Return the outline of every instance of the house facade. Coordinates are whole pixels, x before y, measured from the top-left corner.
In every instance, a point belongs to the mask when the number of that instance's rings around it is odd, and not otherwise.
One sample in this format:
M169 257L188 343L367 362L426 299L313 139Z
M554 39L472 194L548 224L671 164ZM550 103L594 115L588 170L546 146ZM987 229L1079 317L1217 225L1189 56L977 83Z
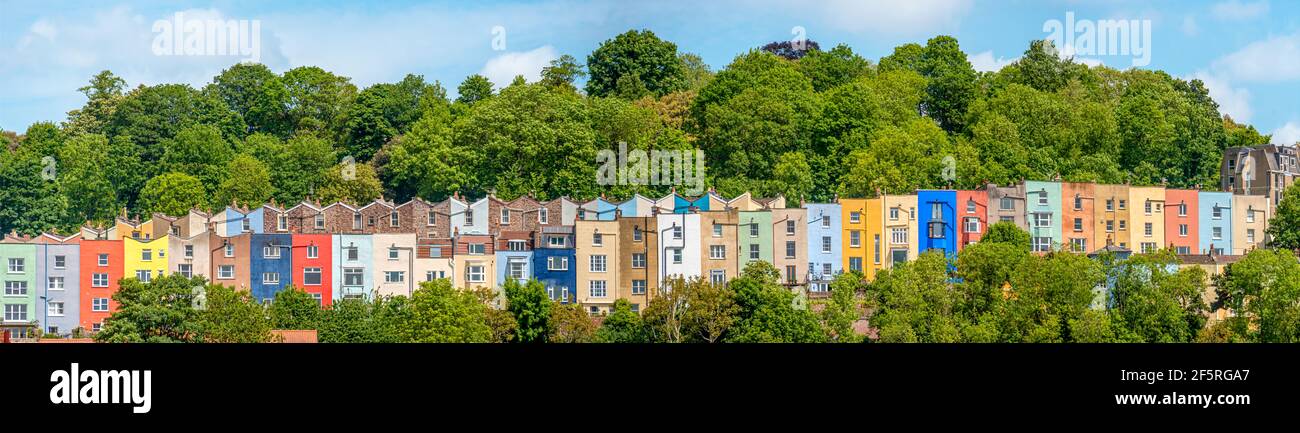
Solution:
M534 277L546 286L548 295L551 299L565 304L577 301L576 260L576 251L574 247L574 226L553 225L544 227L536 236L536 247L533 253L533 265Z
M124 274L123 240L86 240L80 241L80 262L82 266L80 278L80 327L87 331L96 332L100 330L104 322L117 307L117 302L112 298L119 288L119 283Z
M1060 182L1026 181L1024 187L1027 229L1031 237L1031 251L1043 253L1060 248L1062 243L1062 225L1061 204L1062 188Z
M734 209L726 209L699 212L701 227L705 232L700 234L701 275L710 282L717 283L724 283L739 275L741 270L738 256L744 253L739 242L739 231L749 230L740 224L740 212Z
M957 192L952 190L920 190L917 195L918 199L918 229L917 237L919 244L919 251L939 250L948 256L955 256L958 250L959 240L957 234Z
M619 281L615 274L619 267L619 223L615 221L589 220L576 222L574 227L576 243L576 275L578 290L578 302L593 314L603 314L609 312L617 295L616 285Z
M1262 195L1233 195L1232 213L1233 231L1231 255L1244 255L1255 249L1267 244L1267 223L1272 215L1270 211L1272 207L1269 202L1270 198Z
M1138 252L1147 253L1155 251L1168 245L1165 241L1165 205L1166 193L1164 188L1159 186L1131 186L1129 190L1129 204L1134 207L1130 210L1131 225L1130 230L1130 245Z
M967 246L978 242L982 238L990 223L988 217L988 195L986 191L964 190L956 191L958 211L958 252Z
M1122 248L1129 248L1130 237L1129 222L1130 213L1128 208L1129 198L1128 185L1119 185L1097 184L1093 186L1095 198L1094 202L1095 212L1094 242L1090 249L1096 251L1109 246L1114 246Z
M1176 254L1187 255L1200 253L1199 233L1199 191L1186 189L1165 189L1165 244L1175 250Z
M1069 182L1061 184L1062 194L1062 207L1061 211L1062 221L1062 248L1071 251L1085 254L1093 251L1095 244L1096 211L1095 207L1096 201L1095 191L1092 183L1080 183Z
M1226 192L1199 191L1198 196L1199 212L1198 216L1200 228L1199 239L1201 253L1223 255L1232 250L1233 246L1233 194Z
M660 242L659 258L660 266L659 272L661 284L665 284L667 278L683 278L688 279L701 276L701 218L699 214L674 213L657 215L658 231Z
M649 304L659 287L659 282L657 270L659 266L658 244L659 240L656 230L656 217L652 216L629 217L624 216L619 218L618 257L617 261L618 269L617 297L631 302L635 311L639 311Z
M803 207L807 218L807 248L805 253L808 259L807 278L808 290L814 292L825 292L829 290L829 284L837 274L843 272L843 247L841 243L841 235L843 228L841 224L841 206L837 203L805 203Z
M291 238L292 246L292 259L290 263L292 268L292 282L294 287L307 293L319 302L322 307L331 306L335 292L334 285L334 273L336 268L333 263L333 259L335 251L333 247L333 236L328 234L292 234Z
M249 265L250 279L249 287L252 297L256 301L264 303L274 299L275 295L291 282L293 277L292 256L292 234L263 234L255 233L249 235L250 249Z

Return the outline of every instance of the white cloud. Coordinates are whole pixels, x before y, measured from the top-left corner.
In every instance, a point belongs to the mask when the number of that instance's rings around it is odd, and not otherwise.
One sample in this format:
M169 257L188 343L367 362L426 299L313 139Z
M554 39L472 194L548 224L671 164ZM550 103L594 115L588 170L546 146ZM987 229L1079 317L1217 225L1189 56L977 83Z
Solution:
M1290 35L1273 37L1251 43L1237 51L1214 61L1212 65L1215 69L1242 81L1275 82L1300 79L1300 33Z
M1289 145L1297 145L1300 141L1300 125L1293 121L1290 121L1272 132L1272 144Z
M1256 18L1262 16L1268 12L1270 8L1268 1L1248 2L1244 3L1237 0L1232 0L1215 4L1211 9L1211 15L1219 19L1228 20L1246 20Z
M479 73L486 77L499 89L509 85L515 77L521 75L530 82L539 81L542 68L549 65L551 61L559 57L558 52L551 45L547 45L525 52L508 52L497 56L489 60Z
M1076 63L1084 64L1090 67L1097 67L1105 64L1102 60L1097 58L1079 57L1076 54L1077 51L1072 44L1064 44L1062 48L1058 50L1058 57L1062 59L1071 59Z
M800 8L819 8L830 24L846 31L895 35L933 35L936 31L954 28L972 8L974 0L910 0L901 2L877 0L829 0L824 2L793 2Z
M1020 57L1009 58L995 57L991 50L982 52L972 55L968 55L968 59L976 71L985 72L993 72L1001 70L1004 67L1018 60Z
M1205 85L1210 95L1219 105L1220 114L1226 114L1232 117L1236 122L1243 123L1249 122L1253 115L1253 111L1250 104L1251 94L1249 90L1244 88L1233 87L1228 80L1203 71L1198 71L1188 79L1200 79Z

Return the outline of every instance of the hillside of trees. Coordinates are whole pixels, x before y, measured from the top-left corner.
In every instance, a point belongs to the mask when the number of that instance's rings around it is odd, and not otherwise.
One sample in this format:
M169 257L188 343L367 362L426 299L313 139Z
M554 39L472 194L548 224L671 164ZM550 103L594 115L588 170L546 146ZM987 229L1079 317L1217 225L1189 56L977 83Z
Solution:
M477 74L463 80L453 101L443 85L414 75L360 89L347 78L310 65L276 73L259 64L235 64L199 90L181 83L134 87L107 70L95 75L81 91L88 100L59 123L35 123L21 133L0 134L0 231L32 234L45 230L71 231L86 221L106 222L124 211L133 216L270 201L289 205L303 199L362 202L381 197L402 201L415 196L438 201L457 191L475 198L491 191L506 199L529 193L545 200L563 195L580 199L665 194L670 186L603 186L596 184L597 152L625 142L633 149L703 149L707 162L707 184L728 197L746 191L819 201L940 187L975 188L987 183L1009 184L1024 179L1216 186L1222 148L1268 142L1255 128L1223 117L1201 81L1185 81L1160 71L1091 67L1059 57L1049 42L1033 41L1020 60L995 73L976 73L954 38L939 35L923 44L906 44L874 62L844 46L795 52L785 43L743 52L721 71L712 71L698 58L642 29L607 39L582 61L568 54L554 61L533 84L519 78L500 88ZM955 159L955 180L945 180L943 159Z

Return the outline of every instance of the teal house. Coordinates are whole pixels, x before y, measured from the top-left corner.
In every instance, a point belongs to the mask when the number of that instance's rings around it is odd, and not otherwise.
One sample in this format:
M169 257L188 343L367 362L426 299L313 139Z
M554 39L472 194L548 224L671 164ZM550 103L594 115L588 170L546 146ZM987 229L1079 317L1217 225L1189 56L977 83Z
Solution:
M1059 182L1027 181L1024 184L1027 228L1031 236L1031 250L1035 252L1046 252L1058 247L1063 242L1062 225L1062 187Z

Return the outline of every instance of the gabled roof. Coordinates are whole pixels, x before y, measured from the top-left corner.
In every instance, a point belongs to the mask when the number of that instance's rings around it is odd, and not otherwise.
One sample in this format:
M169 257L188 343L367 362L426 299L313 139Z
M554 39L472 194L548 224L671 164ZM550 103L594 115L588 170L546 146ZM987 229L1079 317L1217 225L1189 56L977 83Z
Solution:
M290 212L300 207L304 206L317 212L323 211L323 209L312 203L303 199L300 203L288 209Z
M354 212L359 211L359 208L353 206L347 203L339 201L324 207L324 210L327 210L336 206L341 206L345 208Z
M382 198L378 198L369 203L364 206L360 206L359 210L364 210L371 207L376 205L384 207L391 209L395 208L395 205L387 201Z

